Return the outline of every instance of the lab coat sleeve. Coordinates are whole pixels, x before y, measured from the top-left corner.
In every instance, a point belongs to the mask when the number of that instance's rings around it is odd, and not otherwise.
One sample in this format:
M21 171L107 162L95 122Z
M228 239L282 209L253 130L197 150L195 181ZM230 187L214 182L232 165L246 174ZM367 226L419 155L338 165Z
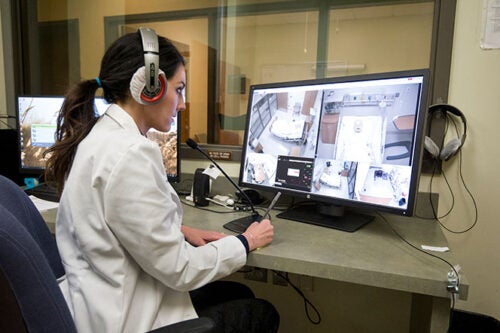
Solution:
M125 250L143 270L170 288L183 291L195 289L207 283L230 274L243 266L246 261L246 253L243 245L235 236L229 236L200 247L194 247L185 240L181 230L182 208L179 199L166 179L160 152L156 144L142 141L131 146L123 155L113 169L105 190L105 221Z

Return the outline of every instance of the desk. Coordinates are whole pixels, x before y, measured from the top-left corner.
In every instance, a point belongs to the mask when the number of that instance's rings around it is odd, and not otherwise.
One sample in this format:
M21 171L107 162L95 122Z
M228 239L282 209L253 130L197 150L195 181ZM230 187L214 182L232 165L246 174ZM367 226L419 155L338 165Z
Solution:
M247 265L252 266L344 282L405 292L411 294L411 307L410 332L446 332L448 326L450 303L450 297L446 289L446 275L450 268L443 262L410 247L394 234L384 221L379 217L358 231L351 233L281 219L273 216L273 223L275 227L275 237L271 246L254 251L249 255ZM447 246L446 240L438 224L432 221L388 215L384 215L395 229L407 240L415 245ZM242 215L242 213L218 214L184 205L184 223L189 226L228 232L221 226L226 222ZM462 274L459 298L463 300L467 299L468 289L467 279ZM55 218L55 210L41 213L52 228ZM451 252L437 254L449 262L457 264Z

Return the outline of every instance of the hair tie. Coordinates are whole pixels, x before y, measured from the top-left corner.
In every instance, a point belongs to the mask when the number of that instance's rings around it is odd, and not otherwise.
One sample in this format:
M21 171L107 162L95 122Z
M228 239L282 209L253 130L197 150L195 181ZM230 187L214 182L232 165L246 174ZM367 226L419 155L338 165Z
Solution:
M102 83L99 77L96 77L95 79L99 88L102 88Z

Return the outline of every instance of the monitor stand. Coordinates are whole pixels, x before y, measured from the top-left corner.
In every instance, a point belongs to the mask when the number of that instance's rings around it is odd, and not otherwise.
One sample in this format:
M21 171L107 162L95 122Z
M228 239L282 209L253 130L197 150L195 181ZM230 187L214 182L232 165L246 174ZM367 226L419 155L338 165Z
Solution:
M340 230L348 232L353 232L359 229L373 220L375 216L353 212L348 210L344 210L344 207L324 204L320 203L315 204L299 205L283 212L277 215L278 217L295 221L321 226Z

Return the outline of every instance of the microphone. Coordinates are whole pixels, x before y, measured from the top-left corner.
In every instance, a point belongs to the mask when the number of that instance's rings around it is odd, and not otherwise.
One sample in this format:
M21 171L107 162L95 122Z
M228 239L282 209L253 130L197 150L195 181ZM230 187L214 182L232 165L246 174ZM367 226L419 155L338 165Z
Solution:
M247 228L251 224L255 221L259 222L264 218L256 210L251 200L248 196L230 177L220 166L215 160L199 147L198 143L194 140L190 138L186 139L186 143L189 147L198 151L213 163L230 182L237 190L241 195L249 204L253 213L249 216L246 216L229 222L223 225L223 227L234 232L239 233L243 233Z

